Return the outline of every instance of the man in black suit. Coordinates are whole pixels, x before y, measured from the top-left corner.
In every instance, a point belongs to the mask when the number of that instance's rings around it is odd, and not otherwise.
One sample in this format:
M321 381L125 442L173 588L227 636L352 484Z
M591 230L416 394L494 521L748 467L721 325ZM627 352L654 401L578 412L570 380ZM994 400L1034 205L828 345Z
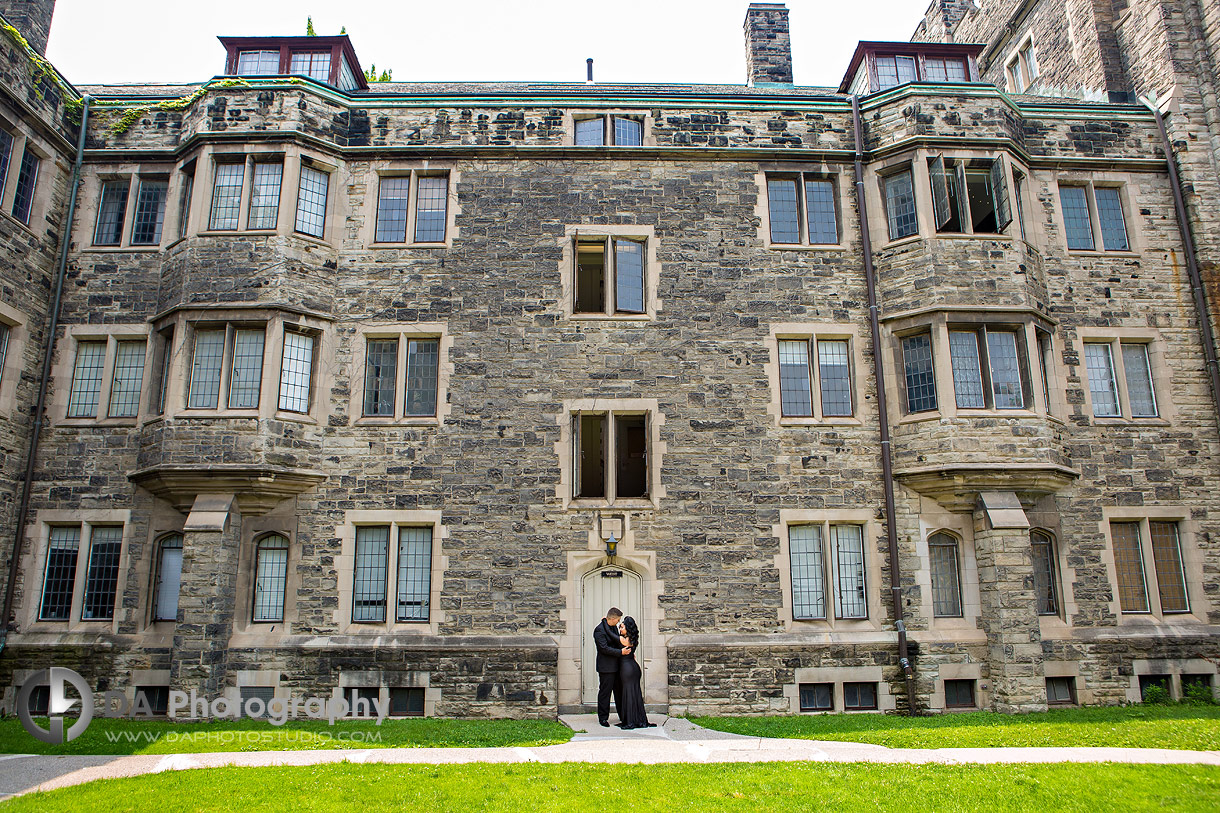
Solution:
M608 727L609 707L611 694L613 694L617 714L622 721L621 686L619 679L620 658L631 651L630 647L622 647L617 626L623 613L617 608L611 607L593 632L597 652L596 664L599 680L597 711L599 724L604 727Z

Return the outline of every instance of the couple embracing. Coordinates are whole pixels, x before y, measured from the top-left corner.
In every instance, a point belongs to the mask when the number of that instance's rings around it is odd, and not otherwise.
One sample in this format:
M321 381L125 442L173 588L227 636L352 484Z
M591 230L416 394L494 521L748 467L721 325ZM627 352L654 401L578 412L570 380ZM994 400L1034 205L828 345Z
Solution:
M639 641L639 628L631 616L624 617L619 609L611 607L593 632L597 653L596 664L599 680L597 711L599 724L608 728L610 699L612 694L619 719L618 727L625 729L655 727L647 719L642 694L642 670L635 656Z

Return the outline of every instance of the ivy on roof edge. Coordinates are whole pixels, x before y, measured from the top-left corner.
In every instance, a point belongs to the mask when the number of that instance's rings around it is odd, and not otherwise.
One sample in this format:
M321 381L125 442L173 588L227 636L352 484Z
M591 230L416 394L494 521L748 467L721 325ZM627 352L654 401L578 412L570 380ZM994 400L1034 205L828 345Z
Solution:
M32 75L32 82L35 93L41 99L46 99L40 87L42 83L48 76L59 89L69 121L79 124L83 103L82 98L62 77L52 64L30 46L28 42L20 32L6 21L0 19L0 29L17 45L24 51L27 58L34 68Z
M100 107L114 108L127 107L128 109L110 126L109 131L112 136L118 136L126 132L145 115L154 111L180 111L189 107L205 95L209 90L236 87L249 87L249 83L241 78L226 78L207 82L189 94L173 99L167 99L153 104L145 103L138 103L133 107L131 102L120 100L100 100L94 103Z

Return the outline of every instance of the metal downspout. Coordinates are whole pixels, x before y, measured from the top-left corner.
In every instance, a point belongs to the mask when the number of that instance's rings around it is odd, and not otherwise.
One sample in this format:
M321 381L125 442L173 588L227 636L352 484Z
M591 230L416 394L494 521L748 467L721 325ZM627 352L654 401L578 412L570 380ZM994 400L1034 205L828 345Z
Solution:
M70 185L67 210L63 224L54 295L44 347L44 355L38 394L34 411L24 477L17 511L15 532L11 551L9 571L2 614L0 618L0 653L6 643L11 616L22 541L27 523L30 497L52 363L52 353L58 326L60 306L66 273L66 265L88 123L91 96L85 95L82 99L80 131Z
M916 715L914 680L914 674L909 658L901 589L901 574L895 517L896 515L883 355L881 345L875 278L863 178L862 124L858 96L852 95L852 106L855 155L854 168L856 200L860 221L869 314L881 444L881 458L884 490L885 518L891 574L891 594L893 614L898 635L898 654L905 681L909 715Z
M1203 341L1203 348L1215 405L1220 418L1220 369L1217 362L1216 347L1208 310L1206 297L1196 259L1196 251L1177 169L1175 153L1164 123L1163 115L1153 99L1141 96L1142 101L1154 115L1164 149L1173 195L1180 236L1183 243L1187 268Z

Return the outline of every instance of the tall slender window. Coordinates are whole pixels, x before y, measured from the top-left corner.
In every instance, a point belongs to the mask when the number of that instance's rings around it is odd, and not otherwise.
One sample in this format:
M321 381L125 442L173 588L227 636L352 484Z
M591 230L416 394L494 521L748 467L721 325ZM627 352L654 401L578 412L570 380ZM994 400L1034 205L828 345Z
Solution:
M1103 248L1108 251L1128 251L1129 245L1120 197L1119 190L1113 187L1095 187L1094 192L1102 238Z
M179 534L172 534L161 539L157 547L157 573L153 601L153 621L173 621L177 619L181 581L183 552L183 537Z
M778 343L779 357L780 389L782 413L786 416L813 416L810 382L809 345L808 340L780 340Z
M1056 559L1053 539L1047 534L1034 530L1031 534L1031 548L1033 564L1035 595L1039 615L1057 615L1059 611Z
M1075 250L1093 250L1095 246L1085 187L1073 186L1060 186L1060 196L1068 248Z
M189 173L185 171L182 174L182 180L179 204L178 225L178 238L180 239L186 236L189 230L190 210L193 192L194 172L193 164Z
M415 234L415 242L441 242L445 240L447 210L448 180L447 176L424 176L417 179L417 204Z
M15 218L24 224L29 225L31 216L36 184L41 161L27 143L21 162L14 198L12 213Z
M288 553L288 541L283 535L271 534L263 537L257 542L254 593L254 603L252 620L256 622L283 621L284 604L286 588Z
M384 622L386 618L386 594L389 530L389 526L369 526L356 528L356 540L352 620L358 622Z
M602 237L578 237L573 241L576 259L574 313L605 314L642 314L646 312L646 270L645 265L646 245L642 239Z
M907 402L907 412L912 413L937 409L937 405L930 333L921 333L902 338L902 344Z
M9 340L11 329L7 323L0 322L0 382L3 381L5 367L7 359L7 355Z
M835 564L835 582L836 616L842 619L865 618L867 613L865 570L862 527L857 525L830 525L830 532L836 555Z
M153 180L141 178L139 182L131 241L131 245L158 245L161 241L168 191L168 180Z
M222 329L195 330L192 370L188 400L188 408L216 409L220 388L226 331Z
M265 334L264 329L236 329L234 337L232 370L229 385L228 406L232 409L246 408L251 409L258 407L261 389Z
M39 616L40 620L69 620L74 589L80 538L80 526L59 526L50 528L50 534Z
M614 245L615 267L615 307L617 312L630 313L641 313L645 311L644 302L645 296L644 287L644 247L642 242L615 238Z
M209 228L213 230L236 230L238 226L245 167L244 163L222 163L216 165L214 179L213 195Z
M1020 409L1025 407L1024 391L1017 345L1017 334L1012 331L987 330L986 335L993 404L996 409Z
M426 416L435 414L438 394L439 341L435 339L409 339L408 345L406 396L406 416Z
M329 174L311 167L302 165L301 169L295 230L317 238L323 238L328 194Z
M432 529L428 527L399 527L397 598L396 621L427 621L429 617L431 570Z
M791 563L794 620L826 618L822 525L793 525L788 528Z
M116 351L108 411L109 417L132 417L137 416L144 370L146 351L146 343L142 341L118 341L116 347Z
M1147 344L1122 342L1121 346L1125 379L1127 386L1127 393L1132 417L1157 417L1158 411L1152 381Z
M890 239L895 240L915 234L918 229L915 206L914 191L911 172L906 170L884 178L884 184L887 218Z
M1120 411L1110 343L1086 343L1084 346L1086 367L1094 417L1119 417Z
M367 416L394 416L395 410L396 379L398 339L369 339L366 346L365 392L363 414Z
M253 163L252 181L248 220L248 228L254 230L269 230L277 228L283 166L282 162L260 162Z
M77 350L67 412L67 416L71 418L96 417L104 369L107 342L103 341L82 341L77 343Z
M930 536L928 542L933 605L933 616L938 617L962 617L962 609L959 550L958 539L940 531Z
M14 143L14 137L7 131L0 128L0 194L4 190L6 186Z
M409 176L401 177L384 177L380 179L376 231L375 242L405 242L407 237L408 212L410 180Z
M806 209L809 232L809 243L814 244L837 244L839 241L835 200L835 188L832 181L824 179L812 179L806 178L805 185Z
M1166 613L1189 613L1189 602L1177 522L1149 521L1149 527L1154 567L1156 573L1161 612Z
M1049 413L1051 409L1051 389L1050 384L1054 361L1052 340L1050 334L1038 329L1037 340L1039 349L1041 382L1043 391L1045 407Z
M828 340L818 339L817 343L818 357L818 373L820 389L822 415L826 417L836 417L849 416L853 414L848 347L847 340Z
M116 245L121 244L130 183L128 179L105 181L102 186L93 242L97 246Z
M1139 522L1112 522L1110 527L1119 589L1119 601L1121 611L1131 613L1149 613L1149 607Z
M797 194L797 182L790 178L768 179L768 195L770 222L770 238L773 243L782 243L795 244L800 242L800 236Z
M954 330L949 332L950 351L955 392L956 406L960 409L986 407L983 385L982 368L979 351L978 333L972 330Z
M164 414L167 400L168 387L172 361L174 331L171 327L161 333L159 339L160 343L160 361L156 373L157 378L154 391L155 395L154 413L158 415Z
M281 373L279 409L292 412L307 413L309 408L314 341L314 336L287 330L284 335L284 346Z
M113 620L119 573L119 561L121 552L122 526L95 526L90 529L90 549L81 616L84 620Z

